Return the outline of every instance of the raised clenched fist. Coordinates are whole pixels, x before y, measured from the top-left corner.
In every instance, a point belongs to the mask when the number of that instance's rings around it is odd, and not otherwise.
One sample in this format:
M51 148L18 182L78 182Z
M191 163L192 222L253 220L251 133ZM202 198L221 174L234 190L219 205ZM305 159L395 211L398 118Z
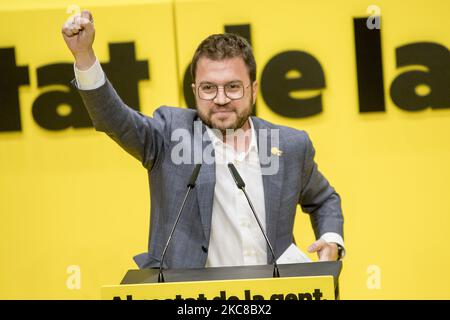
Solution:
M81 70L87 69L94 64L96 58L92 46L94 41L95 35L94 21L92 15L89 11L85 10L80 13L70 17L64 24L62 28L62 35L69 49L75 58L77 67Z

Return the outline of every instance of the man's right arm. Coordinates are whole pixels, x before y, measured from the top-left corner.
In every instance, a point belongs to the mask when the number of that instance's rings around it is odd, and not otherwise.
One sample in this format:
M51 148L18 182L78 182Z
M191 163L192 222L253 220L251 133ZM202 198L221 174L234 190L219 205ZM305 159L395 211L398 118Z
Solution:
M146 168L151 169L154 165L164 145L165 126L171 119L166 119L167 113L156 111L153 118L148 117L130 108L123 102L106 77L94 53L92 46L95 35L92 16L88 11L84 11L79 15L67 21L62 28L62 32L65 42L75 58L74 70L75 74L74 84L78 89L96 130L106 133L128 152L139 160Z

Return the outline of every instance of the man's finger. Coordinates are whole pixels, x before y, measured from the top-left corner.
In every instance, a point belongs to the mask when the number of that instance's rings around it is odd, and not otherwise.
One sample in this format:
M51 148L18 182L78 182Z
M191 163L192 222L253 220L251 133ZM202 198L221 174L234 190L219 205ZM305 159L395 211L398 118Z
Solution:
M79 33L78 32L83 28L80 25L79 21L79 17L75 16L67 19L67 20L64 24L63 29L63 33L67 36L72 36Z
M91 13L89 13L91 12L87 10L83 10L81 13L81 17L85 18L91 22L92 24L93 22L93 18Z
M78 33L78 29L74 28L73 27L71 24L67 23L65 23L62 29L62 33L67 36L70 37Z
M63 35L68 36L66 37L71 37L73 34L69 29L64 26L63 25L62 31Z
M86 29L89 33L93 28L93 23L91 21L84 17L82 17L79 22L82 29Z
M313 243L313 244L308 247L308 252L312 253L321 250L325 244L325 241L321 239L318 240Z
M77 24L77 19L79 19L80 15L81 14L76 14L74 15L73 15L69 17L68 18L65 23L65 24L69 25L73 25Z
M75 18L74 23L73 25L76 26L82 27L82 26L87 24L91 22L90 21L88 18L79 16Z

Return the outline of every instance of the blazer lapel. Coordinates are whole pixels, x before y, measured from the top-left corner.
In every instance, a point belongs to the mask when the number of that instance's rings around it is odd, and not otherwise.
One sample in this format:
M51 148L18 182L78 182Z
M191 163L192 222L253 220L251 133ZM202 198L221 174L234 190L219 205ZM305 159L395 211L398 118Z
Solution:
M251 117L254 125L257 138L259 156L260 160L262 175L264 194L266 221L266 230L268 238L273 247L274 247L275 255L277 255L276 241L276 233L279 214L284 168L284 157L278 151L282 150L281 139L278 134L274 134L269 127L265 126L261 120L255 117ZM273 262L272 255L269 248L267 247L268 264ZM268 170L266 169L272 165L274 170ZM278 161L278 166L273 164L275 163L271 161Z
M198 153L200 149L202 153L201 161L202 165L197 180L195 188L196 190L199 208L200 217L206 241L209 243L210 235L212 214L215 183L215 170L214 151L212 143L206 130L205 125L201 122L202 125L194 128L195 133L193 138L196 140L193 144L202 147L193 147ZM205 149L208 151L211 150L210 154L212 155L214 161L209 161L204 157Z

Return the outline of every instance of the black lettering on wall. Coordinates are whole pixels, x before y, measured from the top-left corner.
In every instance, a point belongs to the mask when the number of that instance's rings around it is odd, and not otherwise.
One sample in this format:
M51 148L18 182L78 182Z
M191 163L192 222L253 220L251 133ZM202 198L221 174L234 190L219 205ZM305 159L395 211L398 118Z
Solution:
M228 33L236 34L242 37L248 41L250 45L252 44L251 31L251 25L249 24L239 24L237 25L226 25L224 26L224 30L227 34Z
M47 65L37 68L37 73L38 87L40 88L51 85L64 85L67 90L54 90L43 93L34 101L32 108L32 113L35 120L41 127L50 130L62 130L70 127L79 128L92 127L91 121L84 106L80 96L76 89L70 85L70 80L74 78L73 63L60 63ZM66 105L70 107L70 112L66 114L58 112L60 105Z
M248 41L250 45L252 45L251 30L251 25L249 24L240 24L238 25L225 25L225 32L227 33L231 33L236 34L244 38ZM256 116L257 107L257 103L255 103L255 104L252 111L252 116Z
M368 18L354 18L354 30L356 58L358 89L359 105L359 109L360 113L371 112L385 111L385 102L382 61L381 40L380 28L369 29L366 24Z
M322 67L316 58L306 52L300 51L287 51L278 54L271 59L264 68L261 78L261 93L268 107L276 113L286 117L295 118L301 118L311 116L322 112L322 94L320 93L312 97L297 98L292 95L294 91L313 90L317 90L325 88L325 79ZM294 77L287 75L293 72L299 75Z
M391 85L390 92L393 102L400 108L407 111L417 111L429 108L435 109L450 108L450 54L448 49L440 44L428 42L422 42L405 45L397 48L396 52L397 68L412 66L422 66L418 70L406 71L395 78ZM425 94L421 94L416 90L421 84L427 88Z
M140 109L139 89L138 84L140 80L149 80L149 64L147 60L136 60L135 53L135 47L134 42L127 42L123 43L109 43L110 60L109 63L104 63L102 66L109 79L123 101L132 108L139 111Z
M19 99L19 86L29 84L28 66L17 66L15 58L15 48L1 48L0 51L0 132L11 131L22 131Z
M183 94L185 102L188 107L192 109L196 109L196 102L194 94L191 85L193 81L190 70L191 66L190 62L184 73L183 82Z
M37 69L38 83L39 88L51 85L63 85L68 88L65 90L55 90L43 93L34 101L32 111L34 119L40 126L49 130L62 130L70 127L77 128L83 128L92 127L92 123L82 101L80 96L75 88L69 84L74 77L72 63L61 63L43 66ZM134 43L114 43L109 45L110 55L110 62L102 64L102 66L119 95L125 103L136 110L140 110L138 83L140 79L148 79L148 61L136 61L135 54ZM70 112L65 114L58 112L61 105L66 105L70 107Z

